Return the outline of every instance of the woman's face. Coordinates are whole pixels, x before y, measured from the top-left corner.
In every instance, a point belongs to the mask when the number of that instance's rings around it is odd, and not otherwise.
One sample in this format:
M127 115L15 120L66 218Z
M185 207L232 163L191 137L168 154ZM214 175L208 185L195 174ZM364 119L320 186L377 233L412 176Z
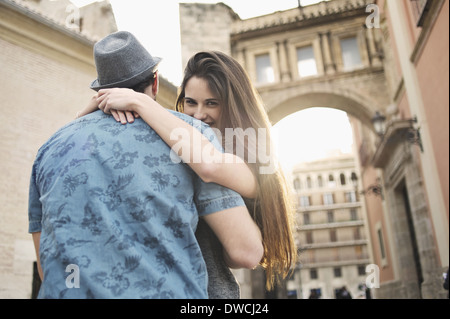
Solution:
M212 94L207 81L201 78L193 76L187 83L186 82L184 104L184 113L204 122L210 126L210 127L217 128L221 111L221 106L218 97Z

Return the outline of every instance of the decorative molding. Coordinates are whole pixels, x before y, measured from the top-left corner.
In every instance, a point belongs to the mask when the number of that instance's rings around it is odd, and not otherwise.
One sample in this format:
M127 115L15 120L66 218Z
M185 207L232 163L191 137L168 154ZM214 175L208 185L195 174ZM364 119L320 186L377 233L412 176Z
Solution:
M237 20L234 24L232 30L232 35L238 36L247 33L263 30L266 35L273 28L277 28L298 23L310 24L314 23L318 20L328 19L335 16L337 19L340 14L347 18L352 15L368 15L365 11L367 5L372 4L374 0L335 0L333 1L324 1L314 5L291 9L284 11L279 11L272 14L257 17L244 20Z

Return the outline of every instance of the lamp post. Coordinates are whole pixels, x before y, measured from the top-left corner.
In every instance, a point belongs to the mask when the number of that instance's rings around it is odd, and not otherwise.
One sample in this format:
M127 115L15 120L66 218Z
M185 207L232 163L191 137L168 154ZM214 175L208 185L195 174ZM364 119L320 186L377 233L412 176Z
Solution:
M376 111L375 115L372 119L372 122L374 126L376 133L381 137L384 135L386 127L385 123L386 117L382 115L377 111Z
M407 141L412 144L418 145L422 153L424 152L422 141L421 139L420 128L415 128L414 126L418 121L416 116L410 119L398 120L394 122L402 122L400 121L408 122L410 126L406 129L405 134L401 136ZM382 140L385 138L386 128L386 117L378 112L377 110L372 120L373 125L375 130L378 135ZM389 124L393 125L394 121Z

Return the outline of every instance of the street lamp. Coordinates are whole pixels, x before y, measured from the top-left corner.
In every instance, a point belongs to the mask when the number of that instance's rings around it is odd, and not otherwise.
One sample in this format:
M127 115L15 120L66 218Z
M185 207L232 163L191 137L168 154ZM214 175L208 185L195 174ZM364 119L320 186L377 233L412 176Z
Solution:
M405 134L401 136L406 139L409 143L414 144L419 146L422 153L424 152L422 141L421 139L420 128L415 128L414 126L418 121L416 116L410 119L398 120L390 123L391 126L396 122L405 122L409 123L409 127L405 129ZM386 117L381 114L377 110L372 120L376 133L383 139L386 132Z
M385 127L386 129L385 123L386 117L382 115L377 111L376 111L375 115L372 119L372 122L374 126L376 132L379 136L383 136L385 132Z

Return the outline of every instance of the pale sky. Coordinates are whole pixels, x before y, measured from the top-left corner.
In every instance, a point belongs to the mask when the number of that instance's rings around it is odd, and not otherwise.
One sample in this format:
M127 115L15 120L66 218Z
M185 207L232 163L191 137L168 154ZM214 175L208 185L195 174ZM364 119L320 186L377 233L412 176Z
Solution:
M109 0L113 8L118 29L132 32L154 56L158 56L164 58L159 67L161 75L178 87L181 83L182 75L179 15L178 2L214 3L223 2L229 6L243 19L298 7L298 0L181 0ZM315 160L325 157L334 150L338 149L345 153L351 152L352 138L352 131L346 113L338 110L327 108L311 108L292 115L276 124L273 131L278 155L287 172L296 162ZM89 0L71 0L75 5L82 6L95 1ZM301 2L304 6L318 2L317 0L302 0Z
M273 139L276 145L278 157L286 172L290 171L295 164L299 162L307 162L335 155L340 152L346 154L351 153L353 140L351 126L346 112L330 108L321 108L315 107L294 113L278 122L273 129Z

